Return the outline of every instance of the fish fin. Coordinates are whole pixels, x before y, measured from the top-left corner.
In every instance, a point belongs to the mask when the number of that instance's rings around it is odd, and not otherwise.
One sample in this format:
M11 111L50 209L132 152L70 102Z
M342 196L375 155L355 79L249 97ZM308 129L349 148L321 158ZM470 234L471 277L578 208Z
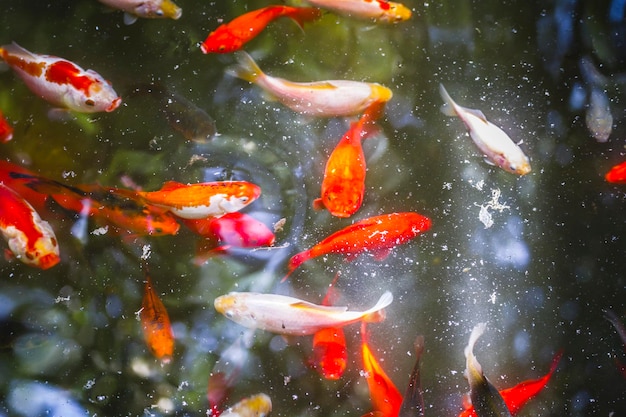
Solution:
M486 157L485 156L484 161L485 163L491 166L496 166L496 164L488 158Z
M466 112L475 116L480 119L485 123L489 123L486 118L486 117L482 111L477 109L473 109L463 108Z
M186 185L179 182L173 181L168 181L163 184L163 185L159 191L172 191L178 189L187 187L186 186Z
M390 291L386 291L379 299L375 305L371 308L363 312L363 322L379 322L385 319L384 307L385 308L393 302L393 296Z
M244 51L238 51L234 53L237 60L237 64L226 71L230 75L240 78L249 82L254 83L258 77L263 75L263 72L250 55Z
M313 209L316 210L323 210L326 208L323 202L322 198L318 198L313 201Z
M333 313L342 313L348 310L346 306L332 306L318 305L303 301L301 301L290 304L290 308L291 307L304 310L313 310L318 311L322 310L326 312Z
M13 41L10 45L7 45L2 48L1 49L11 55L17 56L23 59L28 60L39 60L39 58L29 51L25 49Z
M385 249L380 249L375 251L372 253L375 260L379 261L383 261L384 260L388 257L392 250L392 248L383 248Z
M295 10L296 11L288 16L303 30L304 23L311 21L317 20L322 16L322 12L320 9L313 7L302 7Z
M48 118L50 121L61 122L67 122L76 119L68 109L60 108L51 108L47 113Z
M129 13L124 13L123 21L125 25L130 25L134 23L138 20L138 17Z
M439 87L439 91L442 98L444 102L440 109L443 114L450 116L456 116L456 113L454 109L456 103L454 101L450 96L444 86L440 82Z

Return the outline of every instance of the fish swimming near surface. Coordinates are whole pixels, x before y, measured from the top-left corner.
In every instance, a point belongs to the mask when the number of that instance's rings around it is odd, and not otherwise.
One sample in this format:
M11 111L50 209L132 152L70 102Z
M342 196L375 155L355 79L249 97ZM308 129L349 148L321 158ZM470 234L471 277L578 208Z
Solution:
M0 184L0 232L8 244L11 253L23 263L43 269L49 269L60 262L58 241L52 228L48 222L44 221L31 205L14 191L2 183Z
M425 408L423 397L423 390L421 385L420 368L421 360L424 350L424 337L420 335L416 337L414 344L414 351L416 356L415 363L411 374L409 380L398 415L398 417L423 417Z
M272 403L270 398L268 395L261 393L246 398L240 401L231 407L229 407L218 415L222 417L265 417L272 409Z
M0 112L0 143L5 143L10 141L13 137L13 128L6 119L1 110Z
M612 183L622 184L626 183L626 161L616 165L611 168L605 175L605 181Z
M331 253L342 254L349 260L353 259L360 254L368 252L373 254L378 259L385 259L392 249L411 240L420 234L430 229L432 220L415 212L400 212L371 217L357 222L334 233L309 249L294 255L289 262L287 275L283 278L283 282L303 263L311 259Z
M585 123L589 131L596 141L602 143L607 142L612 132L613 120L609 98L606 89L608 82L607 77L603 75L593 62L589 56L583 56L579 62L579 67L581 75L589 92L585 115Z
M48 195L42 194L34 190L27 185L30 179L37 176L34 172L27 169L20 165L8 161L0 160L0 183L4 183L4 185L10 188L27 201L35 208L38 213L42 213L49 208L47 206ZM25 178L14 178L14 176L18 176L22 174L25 175Z
M221 25L209 34L205 40L201 43L200 47L203 53L228 53L236 51L242 48L244 44L255 38L264 30L266 26L274 20L281 17L288 17L292 19L302 28L304 23L315 20L321 17L322 13L318 8L308 7L298 7L278 5L272 5L243 14L229 22Z
M531 168L529 159L518 145L503 131L498 127L489 122L481 111L467 108L459 106L450 96L442 84L439 85L440 94L444 102L442 109L443 113L450 116L458 116L466 126L472 139L477 146L486 157L488 161L508 172L519 175L525 175L531 172Z
M404 5L400 3L383 0L306 0L310 4L331 11L338 14L356 18L369 19L382 23L396 23L408 20L412 14L411 10Z
M139 18L168 18L176 20L180 18L183 10L170 0L98 0L102 3L112 8L124 11L124 23L128 25L132 24Z
M314 207L319 209L326 208L333 216L342 217L350 217L360 208L363 200L365 186L366 162L362 146L362 139L371 132L372 118L371 114L366 111L357 122L353 123L330 155L326 165L321 188L321 197L314 201Z
M243 292L233 292L216 298L214 302L215 309L229 319L245 327L263 330L282 335L306 335L313 334L322 329L332 327L342 327L360 321L381 321L384 317L384 308L390 305L393 300L392 294L387 290L374 306L364 311L349 311L347 307L317 305L306 301L284 295Z
M189 219L200 219L210 217L219 217L231 212L236 212L247 206L260 196L261 190L257 185L244 181L223 181L188 184L184 184L170 180L158 191L140 191L136 193L150 203L167 209L180 218Z
M248 53L239 50L235 54L238 64L227 71L229 74L255 84L264 90L271 98L280 102L294 111L314 117L329 117L352 116L360 114L369 107L374 105L381 107L392 98L391 90L377 83L370 83L347 80L332 80L313 82L293 82L281 78L265 75Z
M150 277L146 273L146 279L144 287L144 294L142 302L142 306L139 314L141 320L144 338L153 355L164 363L170 363L174 350L174 337L168 312L160 298L155 290Z
M15 72L24 82L31 91L54 105L68 110L85 113L110 112L116 109L121 103L121 99L113 89L110 83L94 70L85 70L70 61L55 56L35 54L26 50L15 43L0 47L0 56Z

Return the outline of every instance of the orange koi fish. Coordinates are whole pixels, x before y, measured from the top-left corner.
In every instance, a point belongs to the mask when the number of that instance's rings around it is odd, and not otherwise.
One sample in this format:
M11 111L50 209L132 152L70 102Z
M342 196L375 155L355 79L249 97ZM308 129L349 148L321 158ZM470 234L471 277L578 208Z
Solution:
M11 125L8 123L1 110L0 113L0 142L3 143L10 142L8 141L12 140L13 134L13 129Z
M420 335L416 337L414 344L414 350L416 355L416 359L402 403L398 415L400 417L423 417L425 408L423 398L423 390L421 385L420 370L420 363L424 348L424 337Z
M261 190L257 185L243 181L228 181L187 184L187 185L169 180L159 191L148 192L138 191L137 193L150 203L165 208L181 218L190 219L200 219L210 217L219 217L231 212L237 212L255 200L260 196Z
M397 417L399 413L403 398L401 394L395 385L384 371L373 354L369 345L365 323L361 325L362 345L362 357L366 378L370 393L371 400L375 411L382 413L382 417Z
M86 185L70 186L53 180L38 176L16 173L11 173L11 178L27 180L26 185L37 192L48 195L54 199L61 207L77 213L86 212L88 216L93 216L115 227L121 231L144 235L158 236L163 235L172 235L178 232L180 225L170 213L159 207L145 203L134 191L96 185Z
M339 14L357 18L370 19L383 23L395 23L407 20L412 16L411 10L402 4L383 0L307 0L307 2L315 6L326 9Z
M140 315L145 340L153 355L164 363L170 363L174 349L174 338L168 313L164 305L155 291L150 277L146 274L146 279L144 289L144 293Z
M48 196L37 192L27 186L28 179L13 178L13 176L17 174L23 174L34 177L35 173L21 166L4 160L0 160L0 182L10 188L27 201L40 213L47 209L46 203Z
M323 306L310 303L296 298L283 295L239 292L233 292L216 298L214 302L215 309L229 319L247 328L259 329L283 335L306 335L313 334L322 329L332 327L342 327L358 321L381 321L384 317L383 309L392 303L394 296L387 290L374 306L364 311L348 311L347 307Z
M176 20L180 18L183 10L170 0L98 0L102 3L108 6L125 12L124 19L124 23L129 25L135 22L138 17L145 18L168 18Z
M384 259L394 247L407 242L431 228L431 220L419 214L411 212L400 212L371 217L357 222L329 236L311 248L295 255L289 260L288 272L281 282L284 282L295 269L308 260L331 253L343 254L349 261L364 252L372 252L377 259Z
M366 163L361 141L368 134L367 125L371 123L371 114L367 111L358 121L352 124L350 128L344 135L328 159L321 188L321 197L314 201L314 208L321 209L325 207L333 216L342 217L349 217L359 209L362 203L365 187Z
M0 232L7 242L10 250L19 260L26 264L43 269L48 269L57 264L60 260L58 243L53 230L48 222L44 221L30 204L6 185L0 182Z
M626 183L626 161L617 165L613 166L605 176L606 181L611 183L615 183L622 184Z
M305 22L312 21L318 19L322 14L319 9L310 7L297 7L277 5L273 5L249 12L242 15L227 23L223 24L209 34L200 47L204 54L211 53L228 53L233 52L242 48L242 46L254 38L270 23L274 20L283 16L291 18L302 28Z
M116 109L121 103L121 99L106 80L99 74L92 70L85 70L70 61L54 56L34 54L14 43L0 47L0 55L34 93L51 103L57 106L74 111L86 113L102 112L103 111L110 112Z
M391 90L377 83L369 83L347 80L331 80L315 82L299 83L267 75L263 73L251 56L242 50L236 53L238 64L229 70L229 74L255 84L261 88L269 95L294 111L316 117L328 117L351 116L360 114L373 104L381 107L392 98Z
M537 379L524 381L510 388L499 391L511 415L516 415L526 403L540 393L546 385L555 371L562 356L562 351L558 351L554 357L549 372L542 377ZM470 404L466 404L466 409L458 415L460 417L477 417L474 407Z

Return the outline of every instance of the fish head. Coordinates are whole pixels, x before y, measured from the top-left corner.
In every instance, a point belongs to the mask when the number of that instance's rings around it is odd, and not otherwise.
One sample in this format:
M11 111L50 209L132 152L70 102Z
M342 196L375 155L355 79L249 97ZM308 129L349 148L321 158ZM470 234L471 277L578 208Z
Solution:
M121 99L113 89L110 82L106 81L101 75L92 70L87 70L84 76L82 76L84 85L79 88L74 89L64 97L64 104L71 110L85 113L110 112L116 109L121 103Z
M138 5L133 12L136 15L143 18L170 18L176 20L180 18L183 10L170 0L147 0Z
M214 301L214 307L217 312L223 315L227 318L236 322L241 323L240 318L244 316L245 310L245 303L241 301L241 294L232 292L231 293L217 297Z
M213 53L229 53L240 49L243 45L242 40L235 36L224 26L221 26L209 34L205 40L201 43L200 48L204 54Z
M324 205L333 216L340 217L348 217L355 213L361 206L363 197L363 190L355 187L340 185L335 185L326 189L322 197L322 201Z
M385 2L379 1L379 3L384 12L378 20L387 23L395 23L405 21L411 17L412 13L410 9L400 3L390 2ZM387 3L386 4L383 9L383 3Z
M227 213L236 212L247 206L259 197L261 193L260 187L254 184L243 181L233 181L229 188L230 189L227 195L224 195L219 205L222 210Z
M48 223L42 220L42 235L37 238L33 237L34 241L32 244L28 236L21 230L13 226L4 229L3 233L7 239L8 245L12 253L16 255L23 263L43 269L48 269L57 264L60 260L58 244L56 239Z
M531 172L531 168L529 160L527 156L522 154L520 157L513 159L506 159L501 166L507 171L522 176L527 174Z

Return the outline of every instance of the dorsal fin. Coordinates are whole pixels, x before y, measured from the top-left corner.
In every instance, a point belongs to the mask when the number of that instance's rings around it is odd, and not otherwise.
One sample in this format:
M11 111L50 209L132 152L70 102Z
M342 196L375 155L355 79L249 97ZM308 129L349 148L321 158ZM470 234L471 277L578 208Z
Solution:
M174 181L168 181L163 184L163 185L159 191L170 191L182 188L187 187L187 185Z

